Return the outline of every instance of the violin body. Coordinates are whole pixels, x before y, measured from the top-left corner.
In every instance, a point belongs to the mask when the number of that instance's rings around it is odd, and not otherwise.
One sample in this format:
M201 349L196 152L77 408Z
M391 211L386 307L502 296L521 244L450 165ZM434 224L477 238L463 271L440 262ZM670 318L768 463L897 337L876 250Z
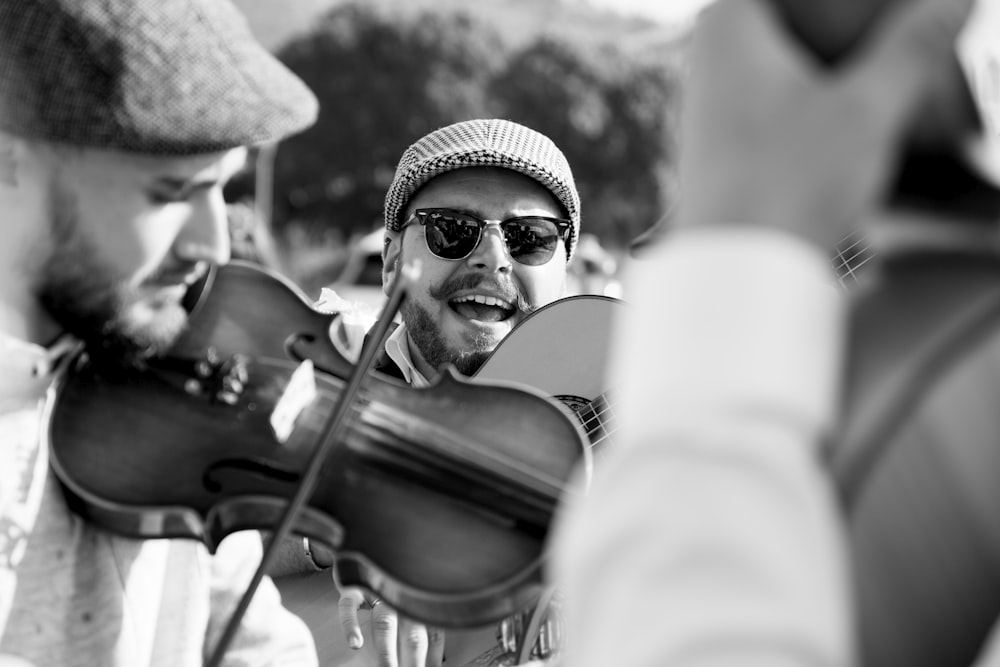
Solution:
M112 531L139 538L181 537L201 540L212 550L228 533L250 529L266 531L280 520L346 384L331 371L352 367L327 340L330 317L316 312L289 286L252 265L234 264L217 268L214 283L193 309L190 330L161 362L147 370L109 379L79 356L54 388L46 419L52 465L75 511ZM468 627L491 623L534 602L541 592L541 564L549 522L568 479L578 465L590 465L583 432L558 404L541 394L514 386L473 384L447 372L435 386L420 389L371 373L346 418L344 434L324 462L319 480L292 530L335 549L339 581L368 588L408 616L439 626ZM313 399L298 413L288 437L280 437L271 421L300 366L298 355L317 354Z

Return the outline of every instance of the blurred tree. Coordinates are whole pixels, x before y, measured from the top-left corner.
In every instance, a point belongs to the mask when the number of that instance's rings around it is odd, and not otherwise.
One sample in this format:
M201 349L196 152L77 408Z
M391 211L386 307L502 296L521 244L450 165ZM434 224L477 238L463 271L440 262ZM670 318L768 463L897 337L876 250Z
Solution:
M257 211L267 220L285 273L309 289L334 281L347 254L347 244L380 224L385 193L402 150L425 133L452 122L475 117L505 117L545 132L565 151L574 171L583 202L584 228L607 245L622 248L671 209L674 198L672 114L679 88L678 61L658 57L644 61L617 44L635 45L628 38L595 40L616 30L605 23L593 26L594 39L557 40L532 21L533 13L521 18L516 38L500 34L496 15L490 23L457 9L393 11L383 3L349 0L339 3L280 51L279 57L315 91L322 107L316 126L262 153L259 159L227 189L227 198L235 200L255 195L255 178L273 188L256 188Z
M512 56L506 68L491 83L489 94L498 102L501 115L546 133L565 152L574 172L582 202L583 228L610 244L622 247L651 225L670 207L674 194L673 173L675 147L672 134L674 101L679 88L677 70L658 64L641 64L610 46L588 48L545 37L533 42Z
M331 228L341 231L343 239L371 230L381 218L384 196L402 150L424 133L458 120L485 114L485 84L503 62L501 43L492 28L463 14L446 13L392 14L361 2L338 5L318 21L312 30L291 42L278 56L310 86L320 100L321 112L315 126L281 144L274 165L273 229L283 235L289 226L300 226L309 238L323 238Z

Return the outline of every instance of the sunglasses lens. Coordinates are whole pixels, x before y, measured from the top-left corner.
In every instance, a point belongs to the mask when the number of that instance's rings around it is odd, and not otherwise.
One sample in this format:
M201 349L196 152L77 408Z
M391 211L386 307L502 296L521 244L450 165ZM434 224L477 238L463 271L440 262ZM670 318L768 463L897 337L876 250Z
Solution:
M446 209L425 209L415 211L425 229L425 236L428 249L435 255L443 259L454 260L464 259L473 253L480 241L485 222L472 215ZM524 216L505 220L500 224L510 256L521 264L536 266L547 263L553 256L562 239L560 227L553 220L541 217Z
M429 218L425 226L427 244L430 251L439 257L446 259L461 259L472 253L478 243L480 232L480 226L476 220L453 215L434 213Z
M559 230L556 224L547 219L526 217L507 221L503 225L504 234L509 251L511 257L522 264L535 266L547 263L552 257L561 240Z

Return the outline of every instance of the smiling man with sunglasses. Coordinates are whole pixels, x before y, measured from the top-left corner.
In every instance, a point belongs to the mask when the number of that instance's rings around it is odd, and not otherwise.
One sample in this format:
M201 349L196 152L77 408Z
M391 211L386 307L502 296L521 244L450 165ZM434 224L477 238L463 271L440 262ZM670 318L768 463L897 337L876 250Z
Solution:
M580 202L567 159L549 138L524 126L504 120L467 120L439 129L418 140L404 152L386 197L385 212L386 233L383 254L383 286L388 292L404 263L420 260L420 275L401 308L402 324L389 336L380 370L400 376L416 387L431 382L448 363L467 375L475 373L498 344L532 311L565 296L567 265L579 236ZM373 610L376 650L382 665L394 664L387 655L398 634L401 664L407 663L406 651L427 654L427 665L437 664L445 645L442 632L430 632L424 644L424 629L404 619L394 633L384 621L393 612L380 604ZM351 608L342 611L350 623Z
M405 264L419 260L420 273L401 309L402 322L389 336L375 368L417 387L428 385L449 363L467 376L475 373L498 344L531 312L566 295L567 265L577 244L580 225L580 201L567 159L549 138L522 125L499 119L476 119L451 124L422 137L404 151L385 199L385 239L383 249L383 290L388 294ZM443 660L445 634L396 616L394 611L378 601L371 608L373 638L366 650L379 667L416 664L439 667ZM348 357L355 357L371 320L343 310L349 305L327 290L317 307L343 312L334 340ZM358 612L365 598L358 590L346 590L340 597L339 611L348 645L359 649L364 643ZM449 662L464 663L463 654L496 650L493 628L478 633L455 633L449 647ZM319 568L331 565L334 557L320 545L308 545L309 556ZM333 637L325 631L315 633L322 657ZM286 554L279 573L301 568L290 561L301 557Z
M466 375L474 373L497 344L533 310L565 295L566 267L579 235L580 203L569 165L560 150L546 137L522 125L502 120L471 120L444 127L420 139L404 152L385 200L386 239L383 254L383 284L388 291L405 261L420 260L422 274L402 308L403 325L387 341L388 370L419 386L433 379L443 365L451 364Z

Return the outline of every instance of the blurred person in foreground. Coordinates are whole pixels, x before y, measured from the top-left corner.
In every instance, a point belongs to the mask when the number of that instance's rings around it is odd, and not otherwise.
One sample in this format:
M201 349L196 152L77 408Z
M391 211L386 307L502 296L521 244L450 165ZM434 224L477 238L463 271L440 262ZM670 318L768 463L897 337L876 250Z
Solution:
M501 341L533 311L567 295L567 264L574 254L580 230L580 202L569 163L551 139L523 125L500 119L473 119L446 126L421 137L403 152L385 199L385 234L383 250L383 290L388 294L407 262L419 262L420 271L400 310L401 323L387 338L375 369L417 387L427 387L448 364L467 376L475 373ZM379 666L442 664L445 633L398 616L386 604L350 589L339 598L341 620L350 646L359 649L364 642L357 611L363 605L371 610L374 649ZM374 318L350 310L353 306L326 289L316 307L343 315L334 323L333 340L347 358L356 359ZM279 571L285 573L332 566L333 554L312 542L306 562L294 549L285 549ZM479 634L488 642L478 648L485 653L497 645L493 627ZM449 650L449 662L457 661L457 651Z
M184 293L212 264L228 261L229 241L222 186L243 163L247 145L280 139L312 124L318 107L309 89L252 39L243 17L225 0L5 0L0 3L0 204L5 216L0 254L0 555L0 654L39 666L202 666L261 559L259 535L253 531L226 537L215 555L193 540L133 540L112 535L73 514L49 465L41 418L45 396L68 353L85 344L95 365L110 370L132 367L168 347L185 326ZM263 582L223 660L226 665L315 665L315 650L306 627L283 607L271 582ZM98 443L92 457L103 456Z
M835 430L844 351L845 305L829 262L830 253L853 221L870 221L888 213L880 207L905 127L927 108L921 103L930 89L958 90L960 73L952 69L954 43L971 5L967 0L916 1L894 5L873 36L834 74L823 70L785 30L771 6L759 0L720 1L697 21L681 126L682 203L673 227L629 269L624 286L632 304L619 327L612 364L623 426L587 498L564 509L555 534L553 576L564 592L569 636L565 665L592 666L739 665L847 666L857 663L850 567L841 512L819 447Z

